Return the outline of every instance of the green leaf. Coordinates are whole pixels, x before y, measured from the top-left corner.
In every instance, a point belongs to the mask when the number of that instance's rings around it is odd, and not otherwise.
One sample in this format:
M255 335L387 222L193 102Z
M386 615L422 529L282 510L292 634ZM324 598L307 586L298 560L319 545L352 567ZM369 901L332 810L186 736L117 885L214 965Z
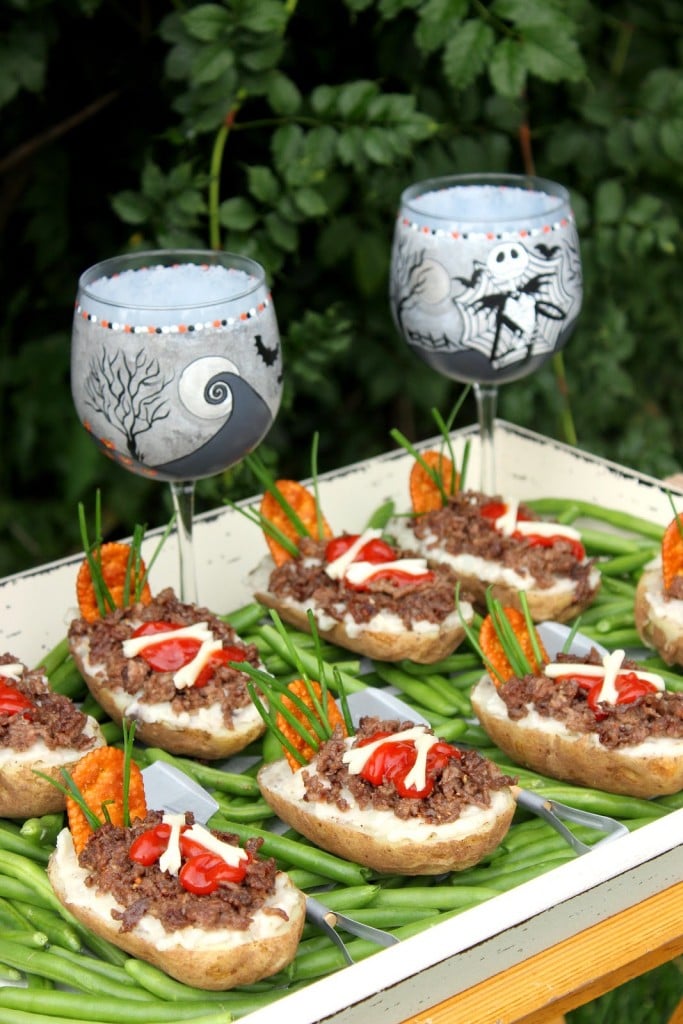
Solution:
M287 26L288 16L287 5L279 0L257 0L257 3L244 4L244 11L240 19L240 26L257 34L282 33Z
M548 82L579 81L586 76L586 67L576 41L565 33L557 32L553 27L541 26L532 26L524 29L522 44L525 62L532 74Z
M359 80L345 85L340 88L337 99L337 107L340 114L347 120L353 120L360 117L369 103L378 93L378 87L376 83L371 81Z
M394 155L394 149L389 142L389 133L380 128L375 127L371 127L366 130L363 139L363 148L364 152L370 161L377 164L383 164L388 165L393 161Z
M294 252L297 248L299 235L296 227L282 218L277 212L270 212L265 219L265 223L270 237L277 247L287 252Z
M297 85L286 75L279 71L274 71L268 79L267 97L270 105L274 112L283 115L293 115L301 108L302 97Z
M248 231L254 226L258 218L257 212L247 198L236 196L221 203L219 210L219 217L221 225L228 228L243 231Z
M235 65L234 56L231 50L220 41L199 51L197 59L193 62L192 73L193 85L200 86L215 82L222 78L226 72L231 71Z
M498 94L510 98L516 98L522 95L526 87L527 69L524 50L517 40L508 38L502 40L495 45L488 69L489 77L494 88Z
M127 190L114 195L111 199L112 207L120 218L127 224L136 225L145 223L150 214L150 204L144 196L131 190Z
M461 90L469 86L482 71L495 42L495 35L490 26L479 20L469 19L460 26L446 44L443 53L443 62L444 72L449 83L455 90Z
M625 203L625 195L623 187L620 181L613 179L598 184L595 194L595 217L597 221L606 224L617 224L623 215Z
M577 27L575 21L569 16L552 0L495 0L490 9L497 17L510 21L516 26L521 29L531 26L546 26L554 32L569 34Z
M202 42L212 42L231 29L232 19L230 12L220 5L207 3L191 8L182 15L182 21L188 33L194 38Z
M292 194L292 198L295 205L305 216L314 219L324 216L328 211L327 203L321 193L314 189L309 187L296 189Z
M428 0L416 11L419 19L415 32L415 42L422 53L429 54L443 47L444 39L456 31L459 24L467 13L469 6L469 0Z
M248 190L253 197L263 203L268 204L273 204L279 195L280 187L277 177L269 167L261 165L255 165L247 168L247 176Z
M679 165L683 165L683 117L679 117L666 120L660 126L659 137L662 148L666 156Z

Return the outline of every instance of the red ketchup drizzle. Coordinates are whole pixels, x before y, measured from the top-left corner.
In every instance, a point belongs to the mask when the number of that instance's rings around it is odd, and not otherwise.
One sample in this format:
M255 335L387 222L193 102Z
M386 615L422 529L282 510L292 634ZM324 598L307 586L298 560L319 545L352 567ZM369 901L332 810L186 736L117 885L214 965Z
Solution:
M413 786L406 786L405 779L417 760L417 750L415 744L411 739L380 744L373 752L360 773L361 777L373 785L378 786L389 780L401 797L419 799L427 797L433 792L435 776L442 772L450 759L461 759L461 751L443 741L437 741L428 752L426 761L425 786L419 790ZM359 745L363 746L392 735L388 732L379 732L361 741Z
M617 692L616 704L628 704L649 693L657 692L657 687L648 681L641 678L633 671L619 673L615 682L615 688ZM591 676L584 676L572 673L555 678L560 679L573 680L579 687L587 692L587 703L596 716L598 720L604 719L608 714L601 709L598 698L604 679Z
M180 869L178 877L183 888L196 895L207 895L215 891L223 883L239 883L243 881L252 858L248 852L237 866L230 865L217 854L209 850L198 841L185 836L188 826L182 826L179 842L181 855L184 861ZM129 852L129 859L144 866L149 866L157 862L166 850L171 832L171 825L164 823L159 824L139 835L132 843Z
M4 714L10 716L22 711L31 710L34 706L33 702L20 691L5 677L0 676L0 714Z
M138 653L156 672L175 672L193 660L201 645L201 641L192 637L171 638L143 649ZM234 661L242 661L246 659L246 653L243 648L232 645L220 649L213 653L193 684L194 688L201 688L210 681L216 668ZM156 620L144 623L133 632L132 637L146 636L183 628L177 624Z
M524 533L515 530L512 535L515 539L525 540L531 545L541 547L549 547L557 543L563 542L571 547L573 556L577 561L581 561L586 557L585 549L580 541L560 534L552 535L547 535ZM495 521L507 511L508 507L506 503L498 501L491 501L484 504L480 509L480 514L486 518ZM516 521L532 522L531 517L518 511Z
M361 591L366 590L371 582L381 579L387 579L400 586L412 583L426 582L434 578L434 574L430 569L418 574L412 573L396 568L380 568L362 583L354 584L347 580L346 585L355 590ZM380 538L373 538L365 543L356 554L354 561L365 561L380 566L384 563L396 560L397 550ZM345 554L358 539L359 535L345 535L331 539L326 546L325 555L325 560L328 564Z

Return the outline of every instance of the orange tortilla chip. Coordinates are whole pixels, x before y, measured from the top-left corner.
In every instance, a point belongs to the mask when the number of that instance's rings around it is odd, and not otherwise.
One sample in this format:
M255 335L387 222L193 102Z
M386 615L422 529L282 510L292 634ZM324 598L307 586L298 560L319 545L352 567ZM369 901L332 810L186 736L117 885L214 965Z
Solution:
M310 536L317 537L319 528L316 503L313 494L297 481L283 479L276 481L275 486L287 504L294 510ZM260 517L271 523L297 547L301 538L301 534L286 511L271 492L267 491L263 496L260 507ZM292 557L289 551L274 538L264 531L265 539L272 557L276 565L281 565ZM322 522L323 537L332 537L332 531L323 517Z
M124 825L124 809L123 790L125 754L120 748L109 746L104 746L91 751L78 761L71 771L70 776L91 812L103 823L108 820L117 825ZM66 800L67 818L77 856L81 851L94 831L82 809L71 795ZM136 763L131 760L128 796L129 821L146 816L147 811L142 774Z
M129 544L117 542L110 542L101 545L93 557L100 561L102 577L117 607L121 607L132 603L135 599L135 582L131 572L128 593L124 595L127 567L131 549ZM82 616L89 623L101 618L88 560L84 559L79 569L76 582L76 591L79 608ZM146 604L150 602L152 597L149 585L145 583L139 599ZM139 579L143 578L146 570L144 564L140 562L139 571Z
M515 675L514 671L495 628L493 617L489 613L482 623L479 635L479 644L485 657L492 668L492 680L496 686L501 680L505 681ZM531 640L523 613L514 607L507 607L502 610L508 620L517 639L533 671L540 671L541 667L536 660ZM539 638L537 638L544 663L548 660L547 655Z
M677 515L668 525L663 536L661 548L664 590L668 591L676 576L683 575L683 525Z
M288 690L305 703L310 710L310 715L306 715L292 700L285 696L281 700L285 707L307 728L311 716L318 717L317 713L307 686L304 680L298 679L291 682L288 686ZM315 751L286 719L282 714L278 713L276 720L276 725L292 744L305 758L308 763L314 755ZM347 735L347 729L342 715L331 693L327 693L326 714L331 730L339 725L344 735ZM284 754L294 772L302 766L289 751L285 749ZM322 703L322 690L319 682L313 682L309 684L318 698ZM314 731L308 727L309 732Z
M415 461L410 472L409 488L412 506L415 513L421 514L439 509L444 505L442 494L431 475L427 472L420 462ZM434 450L420 453L424 461L440 478L443 489L447 495L457 492L459 484L459 475L455 470L452 460L442 453Z

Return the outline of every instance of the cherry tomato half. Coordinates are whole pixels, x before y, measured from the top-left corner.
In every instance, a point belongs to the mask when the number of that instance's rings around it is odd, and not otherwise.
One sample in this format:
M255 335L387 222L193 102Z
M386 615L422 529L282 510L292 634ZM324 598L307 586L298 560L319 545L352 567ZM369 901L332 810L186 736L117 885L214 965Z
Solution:
M34 707L33 702L7 680L6 677L0 677L0 714L13 715L18 712L28 710Z

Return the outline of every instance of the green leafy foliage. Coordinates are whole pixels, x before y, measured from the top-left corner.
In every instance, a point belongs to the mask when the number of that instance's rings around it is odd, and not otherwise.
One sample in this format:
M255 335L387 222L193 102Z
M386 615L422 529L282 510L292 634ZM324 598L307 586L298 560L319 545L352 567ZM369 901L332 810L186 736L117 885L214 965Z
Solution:
M265 461L283 475L307 476L311 434L319 430L321 472L389 448L391 427L414 439L433 433L432 408L450 409L459 387L421 365L399 338L388 311L387 280L393 223L401 189L421 177L480 170L534 171L570 186L581 239L586 298L578 326L564 353L564 375L555 364L501 390L499 412L516 423L568 440L562 397L566 391L580 446L658 476L681 467L683 347L678 306L683 195L683 21L677 0L631 0L616 6L593 0L328 0L227 0L133 7L90 0L13 0L3 8L0 54L2 133L3 318L0 324L0 437L0 573L11 572L79 549L76 506L101 487L110 533L127 533L137 519L157 527L169 514L167 490L124 472L97 453L72 411L69 382L70 316L79 272L123 249L206 245L241 251L263 262L272 288L284 346L285 394L277 422L260 451ZM243 466L199 485L199 509L256 492L258 484ZM475 416L469 400L459 415L461 425Z

